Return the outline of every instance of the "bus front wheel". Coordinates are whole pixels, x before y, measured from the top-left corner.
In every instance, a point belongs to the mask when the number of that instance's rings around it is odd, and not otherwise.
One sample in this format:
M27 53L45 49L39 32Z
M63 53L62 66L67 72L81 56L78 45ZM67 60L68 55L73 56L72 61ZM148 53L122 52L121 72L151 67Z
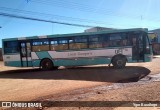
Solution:
M124 68L126 64L127 60L125 56L123 55L117 55L113 57L111 62L115 68L120 69Z
M53 62L49 59L43 59L41 62L42 71L43 70L51 70L53 67Z

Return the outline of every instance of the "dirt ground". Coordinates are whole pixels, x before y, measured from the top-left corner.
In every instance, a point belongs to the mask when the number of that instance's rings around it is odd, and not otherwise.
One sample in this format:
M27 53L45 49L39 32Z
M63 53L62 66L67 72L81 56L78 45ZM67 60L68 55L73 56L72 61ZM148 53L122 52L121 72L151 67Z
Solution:
M33 68L25 69L6 67L4 67L2 61L0 64L0 101L15 101L46 100L70 100L99 101L123 101L151 100L160 100L160 94L159 82L154 82L144 85L135 85L131 87L119 88L115 90L102 90L96 89L93 94L86 94L94 91L92 89L103 86L107 86L111 85L116 82L121 82L131 80L138 77L143 77L150 74L155 74L160 73L159 63L160 61L160 57L155 57L152 62L142 63L133 63L127 64L126 68L121 70L117 69L110 68L105 65L92 66L72 68L60 68L59 70L47 71L42 71L38 69L31 69ZM99 108L93 107L95 108L44 108L48 110L57 109L84 109L86 110L93 109L100 110L98 109L107 110L103 107ZM107 109L112 109L120 110L123 108L117 108L111 107ZM127 107L124 108L127 110Z
M127 87L113 90L107 91L98 91L100 92L95 95L92 95L92 96L81 99L79 100L82 101L159 101L160 99L160 85L159 87L160 82L153 82L146 85L136 85L132 87ZM121 106L125 106L123 107L67 107L69 108L63 107L60 108L56 107L46 108L45 110L78 110L159 110L160 108L160 107L129 107L122 104ZM93 105L89 105L87 106L91 106Z
M6 67L4 67L4 69L5 71L2 70L3 68L1 65L0 80L0 100L3 101L27 101L31 100L36 99L36 98L58 93L70 91L75 89L88 87L95 86L108 83L109 84L108 82L100 82L92 80L85 80L85 78L84 76L84 80L75 79L79 77L78 75L81 75L83 79L83 77L82 74L76 74L77 71L70 72L70 70L65 70L47 71L43 71L36 69L22 69L8 68L10 69L6 71Z

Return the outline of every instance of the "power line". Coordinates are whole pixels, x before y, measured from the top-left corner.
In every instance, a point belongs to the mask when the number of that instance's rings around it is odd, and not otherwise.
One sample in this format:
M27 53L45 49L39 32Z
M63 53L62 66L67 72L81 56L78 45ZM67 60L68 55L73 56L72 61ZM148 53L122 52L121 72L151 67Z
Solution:
M25 1L21 1L19 5L16 7L19 9L24 9L25 8L27 4L25 3L23 2ZM10 23L12 19L10 18L11 19L7 19L3 22L3 26L9 23L9 21ZM15 13L14 11L13 13Z
M61 19L73 21L84 22L90 23L94 23L99 25L100 24L106 24L114 26L114 25L123 26L129 26L136 27L136 25L130 24L127 25L123 24L114 24L101 21L90 20L88 19L76 18L63 16L57 15L49 14L38 12L29 11L17 9L10 8L4 7L0 7L0 10L3 10L9 12L15 12L25 14L34 15L38 15L43 16L41 15L48 17L53 17L58 19L58 20ZM154 28L158 28L160 27L155 27L151 26ZM57 20L55 21L59 22ZM152 21L154 21L153 19Z
M33 18L22 16L12 14L4 13L0 12L0 16L4 16L9 17L16 18L29 20L38 21L44 22L53 23L59 24L72 26L83 27L94 27L96 26L85 25L77 24L62 22L54 21L41 19L35 18Z
M0 7L0 10L3 10L9 12L7 11L12 12L16 12L24 14L41 15L40 16L44 15L42 16L53 17L59 19L66 19L64 20L68 19L73 21L74 19L74 21L85 22L91 23L102 24L106 24L107 22L98 21L86 19L78 18L69 17L57 15L49 14L38 12L29 11L16 9L4 7Z
M104 9L105 8L100 8L98 11L98 13L94 11L97 9L93 8L95 6L90 6L90 7L87 5L78 3L73 1L68 1L70 2L63 0L59 1L55 0L51 1L37 0L39 1L35 0L31 0L31 2L36 3L44 4L50 6L48 5L52 6L50 5L54 6L52 5L53 3L55 7L56 6L69 9L75 9L79 11L88 12L94 13L97 14L107 15L120 17L134 19L139 19L141 20L142 15L136 15L134 14L133 16L133 12L131 15L129 15L125 13L120 14L118 13L113 13L113 11ZM146 20L152 21L153 20L159 21L158 19L156 20L156 18L147 18ZM143 18L144 20L144 15Z
M74 9L75 11L75 9L79 11L87 12L96 13L95 14L110 15L115 16L128 18L133 19L137 19L139 18L140 20L140 16L138 15L133 15L133 16L125 14L114 13L110 10L107 10L102 8L98 10L98 14L97 12L95 12L95 7L94 9L92 5L92 7L88 7L88 6L84 4L80 4L75 2L57 1L51 1L37 0L39 1L35 0L31 0L31 2L36 3L38 3L53 6L52 4L54 4L54 6L56 6L69 9Z
M132 15L129 15L125 13L119 14L121 13L114 13L113 11L104 9L105 8L100 8L97 13L95 10L97 10L94 7L94 6L82 4L72 1L67 1L63 0L59 1L55 0L50 1L38 0L39 1L35 0L32 0L29 2L42 4L50 6L52 6L54 5L56 7L60 7L72 10L75 10L85 12L94 13L100 15L100 14L102 15L106 15L104 16L108 15L112 16L119 17L127 18L137 20L135 19L139 20L137 19L141 20L141 15L136 15L132 13ZM144 19L144 16L143 19L144 20L146 21L159 22L160 20L154 18L150 18ZM158 28L160 27L151 26L154 28ZM123 25L124 27L124 24L120 25L122 26ZM131 26L136 26L134 25L133 25Z
M1 10L9 12L16 12L24 14L37 15L48 17L54 18L53 17L58 19L62 19L66 21L67 20L73 21L84 22L98 24L96 25L102 24L106 24L114 26L115 24L110 23L101 21L89 20L90 19L76 18L63 16L57 15L49 14L38 12L29 11L16 9L4 7L0 7L0 11ZM119 25L123 26L121 25L125 26L127 26L123 24L119 24ZM135 25L131 25L130 23L130 26L137 26Z

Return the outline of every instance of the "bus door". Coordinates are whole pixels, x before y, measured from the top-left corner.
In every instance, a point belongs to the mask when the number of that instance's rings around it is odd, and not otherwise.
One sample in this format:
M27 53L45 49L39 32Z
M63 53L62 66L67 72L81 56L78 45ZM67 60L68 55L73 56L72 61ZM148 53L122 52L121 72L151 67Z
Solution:
M32 66L32 65L31 61L32 63L31 58L31 47L30 42L24 41L25 42L20 42L20 52L21 62L21 66L24 67L28 67Z
M132 38L132 42L133 46L132 51L132 59L135 61L140 62L144 61L144 44L143 40L144 42L143 37L141 34L134 34Z

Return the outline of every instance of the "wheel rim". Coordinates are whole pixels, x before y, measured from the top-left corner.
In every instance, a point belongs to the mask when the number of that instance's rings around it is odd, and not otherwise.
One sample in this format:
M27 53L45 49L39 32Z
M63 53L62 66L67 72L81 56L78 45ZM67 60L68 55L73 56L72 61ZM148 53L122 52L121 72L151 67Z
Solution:
M120 67L123 63L123 61L122 60L118 60L117 63Z
M45 64L45 68L49 68L49 62L46 62Z
M51 69L52 65L53 64L49 61L43 61L42 63L42 67L44 70Z

